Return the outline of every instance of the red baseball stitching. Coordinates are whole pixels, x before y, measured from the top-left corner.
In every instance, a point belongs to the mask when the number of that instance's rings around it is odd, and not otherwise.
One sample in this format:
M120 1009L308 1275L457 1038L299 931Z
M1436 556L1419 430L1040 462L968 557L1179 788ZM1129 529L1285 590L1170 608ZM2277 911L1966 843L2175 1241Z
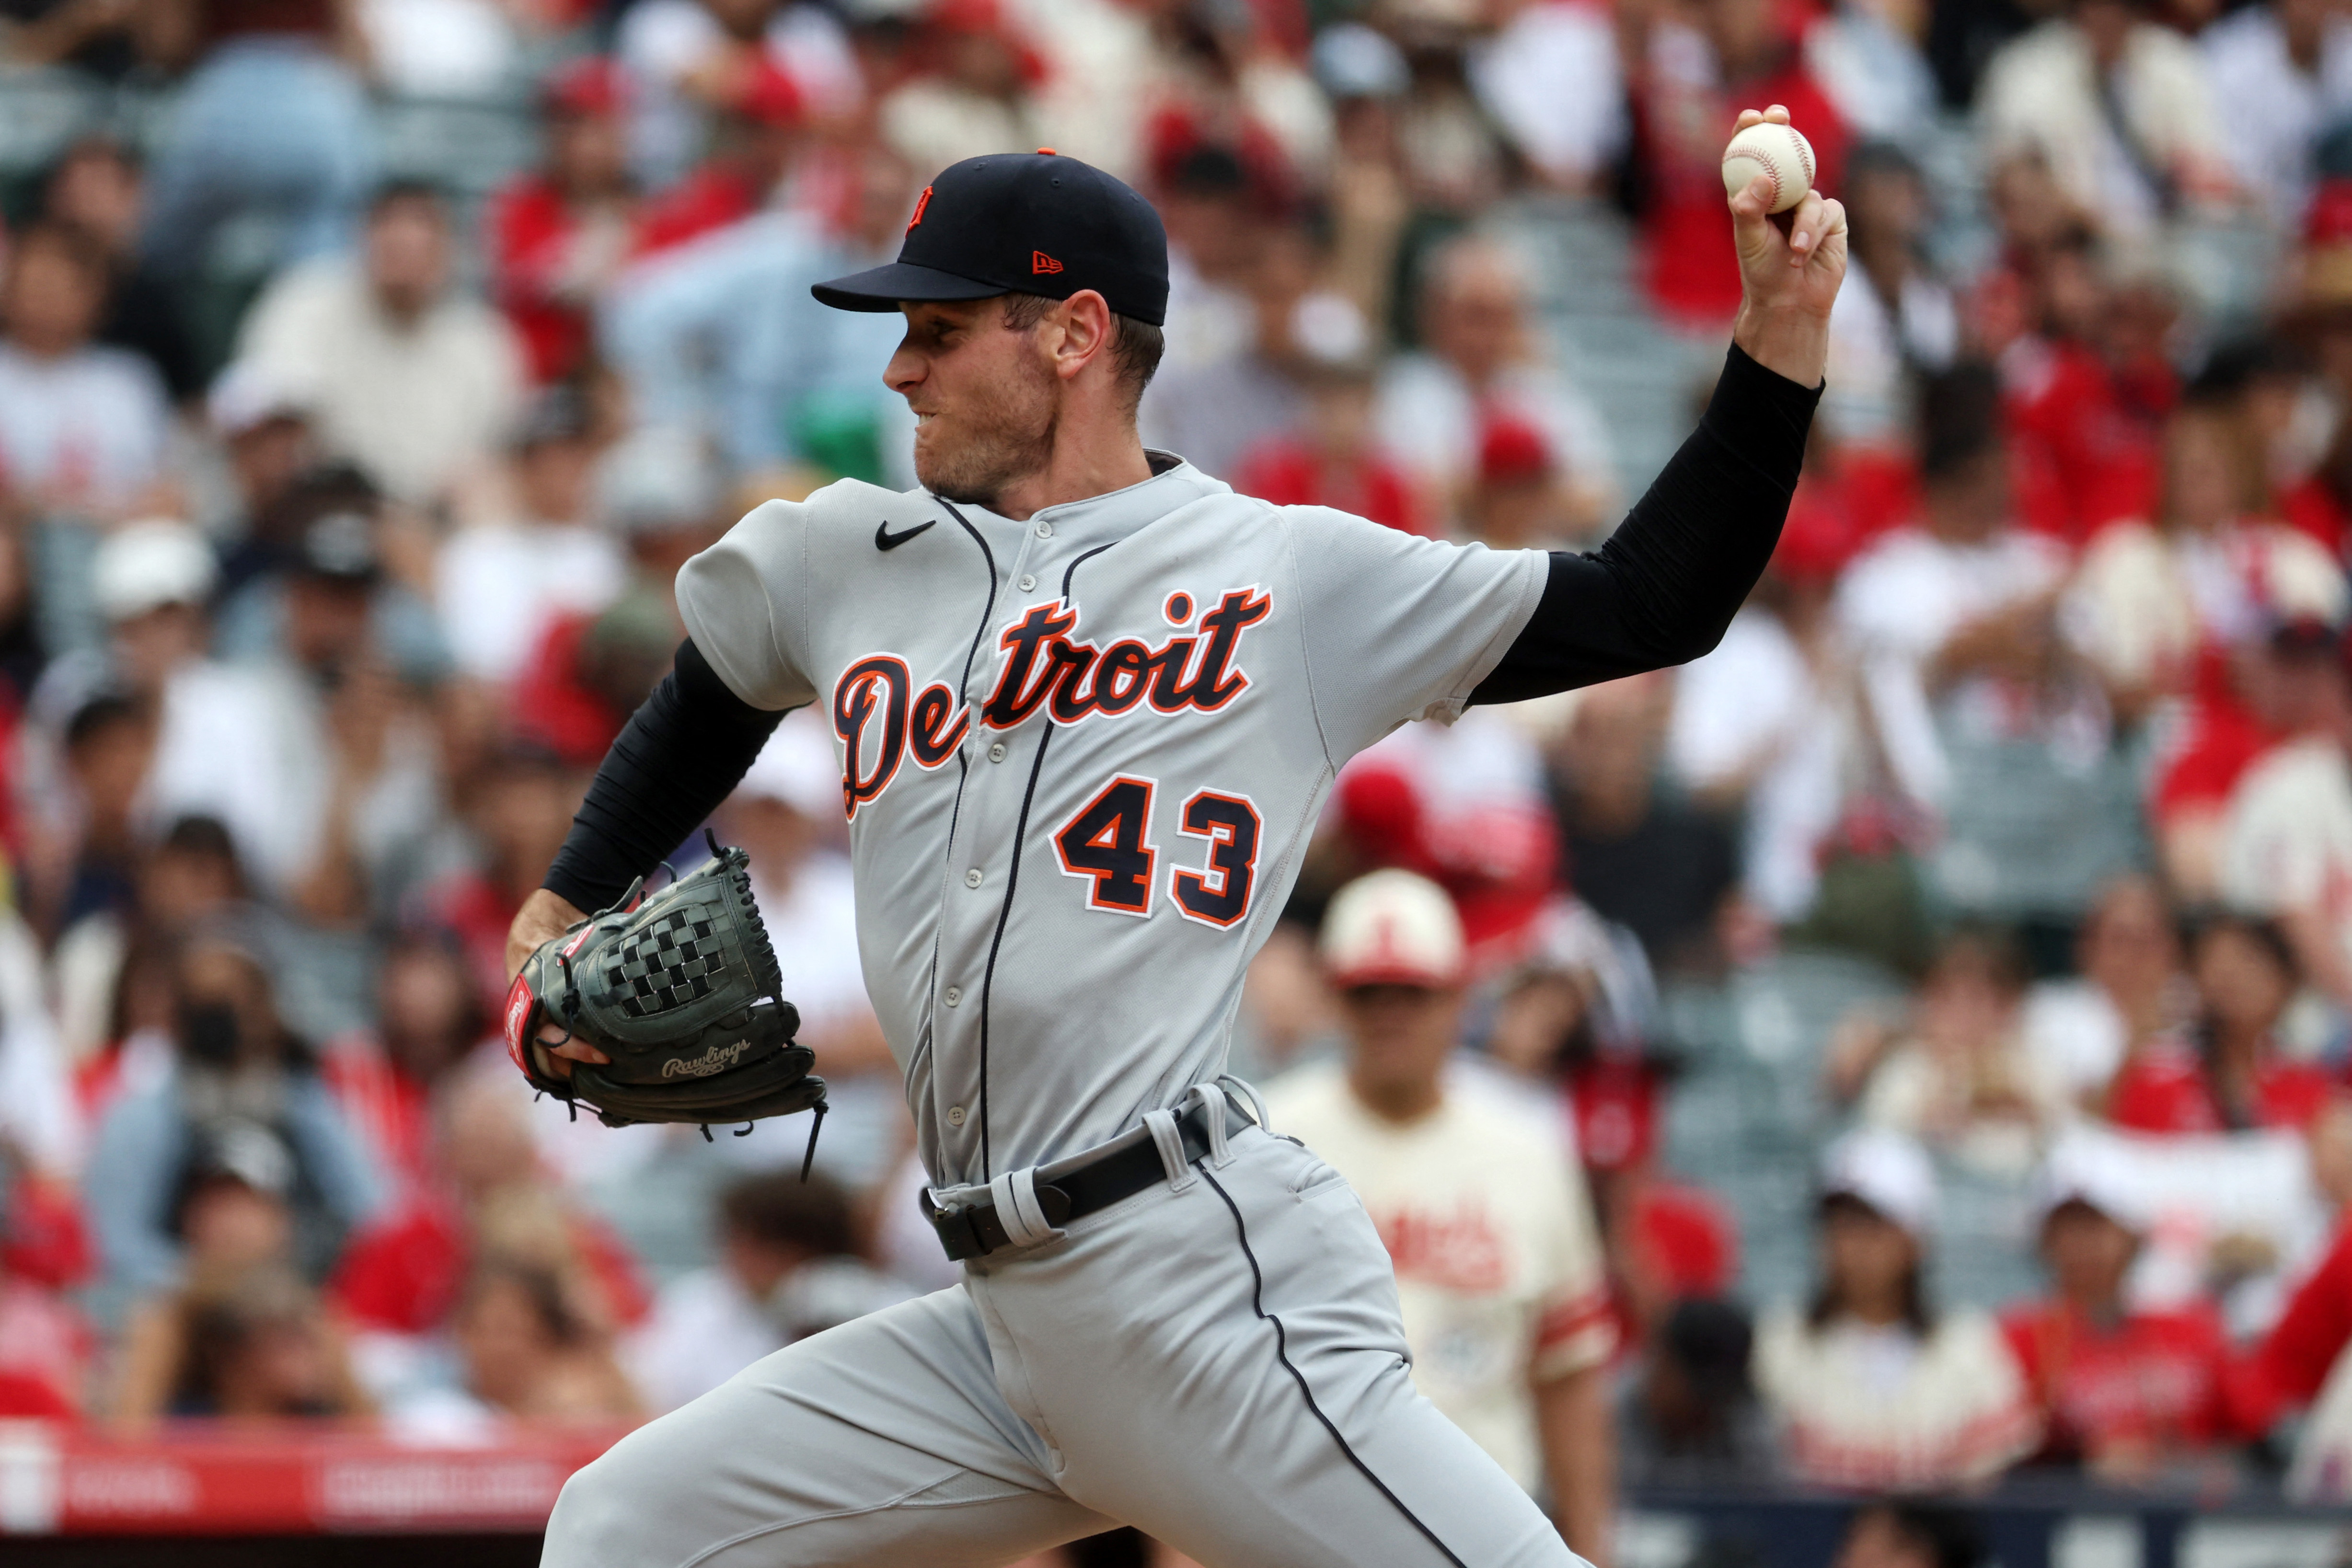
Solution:
M1751 158L1761 165L1772 183L1772 196L1767 210L1777 210L1780 206L1783 185L1782 176L1769 151L1760 146L1751 145L1748 150L1735 153L1727 148L1725 162L1729 162L1733 155Z

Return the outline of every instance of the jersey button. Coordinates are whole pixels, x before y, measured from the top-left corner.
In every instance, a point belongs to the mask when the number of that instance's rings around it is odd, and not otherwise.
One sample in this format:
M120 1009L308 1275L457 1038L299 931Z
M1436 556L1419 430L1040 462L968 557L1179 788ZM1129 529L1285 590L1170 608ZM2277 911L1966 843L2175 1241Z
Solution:
M955 986L948 986L943 994L943 1000L950 1008L957 1006L960 1002L961 994L960 988Z
M1034 532L1036 537L1041 540L1051 539L1055 531L1052 524L1049 521L1040 521L1035 524Z
M983 874L980 868L975 868L967 870L964 878L965 885L971 889L977 889L982 885Z
M1001 741L991 744L986 754L992 763L1001 763L1006 756L1006 747Z
M1036 584L1036 578L1032 574L1024 574L1018 579L1017 586L1019 590L1025 593L1034 590Z
M960 1128L965 1123L966 1112L961 1106L951 1106L946 1113L946 1119L950 1126Z

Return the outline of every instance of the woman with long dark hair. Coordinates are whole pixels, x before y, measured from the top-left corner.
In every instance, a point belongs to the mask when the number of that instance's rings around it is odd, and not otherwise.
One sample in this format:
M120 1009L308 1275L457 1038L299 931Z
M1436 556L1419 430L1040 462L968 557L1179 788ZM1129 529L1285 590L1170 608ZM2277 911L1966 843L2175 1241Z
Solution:
M1926 1154L1910 1140L1883 1130L1864 1130L1842 1139L1826 1156L1820 1202L1821 1287L1809 1307L1773 1313L1760 1326L1756 1351L1757 1386L1780 1430L1784 1458L1795 1478L1818 1484L1881 1491L1936 1489L1990 1476L2032 1449L2039 1434L2022 1378L1994 1322L1979 1311L1935 1311L1922 1281L1936 1205L1936 1177Z
M2293 949L2276 924L2239 913L2217 913L2198 921L2189 940L2189 965L2199 997L2199 1015L2189 1030L2156 1040L2120 1068L2109 1094L2109 1115L2118 1127L2148 1133L2197 1133L2305 1128L2325 1108L2337 1088L2324 1068L2287 1054L2279 1035L2280 1025L2301 984Z

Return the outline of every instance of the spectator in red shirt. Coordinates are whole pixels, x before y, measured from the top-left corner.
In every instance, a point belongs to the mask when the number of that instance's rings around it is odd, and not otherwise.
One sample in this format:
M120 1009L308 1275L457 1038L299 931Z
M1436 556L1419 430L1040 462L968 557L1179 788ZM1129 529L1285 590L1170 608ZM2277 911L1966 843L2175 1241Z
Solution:
M1464 521L1473 538L1496 549L1575 549L1591 543L1600 520L1598 496L1588 487L1572 482L1541 427L1508 410L1487 410L1482 416L1476 471L1463 503Z
M574 1206L539 1166L527 1116L530 1098L504 1074L470 1081L451 1098L444 1116L440 1166L445 1179L437 1189L415 1197L385 1222L355 1237L331 1285L331 1294L355 1324L365 1331L401 1336L427 1335L446 1327L478 1267L494 1260L546 1269L558 1277L574 1310L603 1331L642 1319L650 1300L624 1242L605 1226Z
M2118 1127L2149 1133L2202 1133L2258 1129L2305 1129L2326 1106L2334 1090L2330 1078L2319 1066L2284 1055L2276 1029L2299 984L2297 965L2283 934L2268 921L2225 913L2205 921L2190 940L2190 967L2200 998L2200 1017L2189 1032L2157 1040L2124 1064L2110 1092L2109 1115Z
M2161 424L2178 390L2168 371L2150 373L2140 347L2147 331L2126 331L2148 316L2148 301L2140 294L2122 302L2102 278L2095 239L2086 228L2068 227L2022 260L2037 331L2011 344L2000 358L2020 511L2030 527L2078 546L2110 521L2154 516L2160 489ZM2122 374L2103 350L2108 340L2130 357L2129 374Z
M434 1098L471 1049L486 1037L488 1018L468 954L455 932L432 928L407 932L398 938L381 962L376 979L376 1029L336 1041L322 1054L321 1077L390 1183L413 1194L432 1181Z
M1402 531L1429 537L1436 531L1420 505L1411 480L1379 444L1374 417L1377 369L1368 328L1352 310L1335 314L1323 332L1294 332L1298 355L1296 371L1307 396L1297 429L1263 440L1244 456L1233 479L1235 489L1277 505L1327 505Z
M434 882L418 894L417 921L449 931L471 962L478 1006L485 1016L494 1016L504 1001L509 980L505 966L504 931L523 900L534 889L562 841L583 791L582 781L563 761L540 746L517 745L496 752L465 793L462 804L478 850L476 863Z
M639 221L637 254L650 256L739 221L762 209L789 170L799 146L803 105L791 76L763 58L752 69L741 89L718 121L711 154L677 184L647 204Z
M2326 1254L2296 1291L2265 1340L2250 1359L2250 1390L2262 1403L2263 1424L2288 1409L2307 1405L2317 1396L2352 1337L2352 1222L2341 1225Z
M62 1288L76 1282L87 1270L88 1246L70 1192L28 1173L12 1172L12 1163L0 1152L0 1418L70 1418L77 1411L94 1341L89 1327L63 1295Z
M710 451L699 435L683 427L643 426L624 439L604 458L598 483L603 521L620 535L627 553L628 580L617 598L595 614L583 613L553 618L516 679L511 709L519 732L531 743L546 747L569 765L593 770L631 714L656 685L686 632L676 605L675 579L687 560L717 540L727 525L727 497ZM504 992L502 947L499 1000Z
M1838 195L1850 131L1811 70L1775 0L1704 0L1688 10L1695 26L1675 21L1654 26L1634 60L1629 89L1635 128L1637 165L1647 179L1643 223L1647 279L1652 297L1667 317L1696 330L1727 322L1740 302L1739 276L1729 229L1722 223L1721 158L1742 105L1783 104L1816 153L1815 189Z
M1628 1351L1653 1349L1677 1304L1728 1294L1739 1271L1739 1240L1736 1218L1720 1198L1704 1187L1679 1180L1652 1158L1612 1171L1587 1165L1610 1265L1612 1316L1617 1320L1620 1343ZM1653 1092L1663 1093L1653 1076Z
M2124 1281L2142 1246L2144 1224L2127 1184L2084 1147L2053 1162L2040 1236L2040 1253L2052 1279L2052 1295L2005 1312L2000 1324L2042 1412L2045 1430L2040 1462L2078 1466L2112 1481L2141 1482L2212 1454L2240 1429L2230 1353L2219 1313L2207 1302L2177 1310L2134 1310L2125 1302Z
M2333 401L2340 407L2352 385L2352 180L2338 175L2320 182L2307 211L2303 230L2302 295L2295 310L2278 324L2278 341L2312 354ZM2337 556L2344 555L2352 524L2352 421L2339 419L2326 452L2311 469L2291 482L2279 500L2284 518ZM2287 419L2275 419L2272 426L2284 449L2296 435ZM2273 407L2293 408L2302 400L2277 399Z
M541 168L521 176L493 197L488 216L493 292L525 347L532 380L544 384L576 374L590 351L592 307L632 248L635 198L628 175L622 76L607 59L593 58L575 63L551 80L544 100L546 160Z

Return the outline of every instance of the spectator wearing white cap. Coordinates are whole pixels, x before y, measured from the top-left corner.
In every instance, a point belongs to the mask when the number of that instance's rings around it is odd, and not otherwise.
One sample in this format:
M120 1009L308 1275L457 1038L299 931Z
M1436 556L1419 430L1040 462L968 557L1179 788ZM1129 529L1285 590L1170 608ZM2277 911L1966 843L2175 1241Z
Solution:
M204 608L216 583L217 569L213 552L200 532L175 519L154 518L131 522L110 534L93 560L92 577L97 605L111 633L119 677L132 689L147 693L160 687L173 670L204 649L206 631Z
M831 1177L856 1191L879 1183L911 1137L898 1077L867 995L857 947L853 878L844 842L841 773L831 739L814 710L802 710L779 725L723 809L723 833L749 850L755 897L777 957L784 994L803 1019L797 1038L815 1050L831 1100L821 1156ZM799 1158L801 1134L778 1121L761 1123L744 1139L722 1141L754 1163L782 1163Z
M220 514L202 519L214 537L246 539L256 533L261 519L284 499L318 456L314 396L282 372L247 359L226 366L214 382L204 402L206 420L226 459L227 493L220 498Z
M211 546L192 524L164 518L126 524L104 540L93 563L96 600L110 626L111 678L158 715L154 759L142 793L144 820L155 828L191 816L218 818L265 889L298 898L309 914L343 920L362 913L373 879L389 867L405 867L437 809L431 742L403 707L394 679L373 652L377 625L373 593L382 574L368 518L341 510L315 518L301 533L276 617L277 644L260 657L228 662L209 657L206 605L219 578ZM76 673L58 669L51 678L62 689Z
M1349 1046L1344 1061L1307 1066L1272 1085L1265 1095L1272 1128L1303 1140L1353 1185L1391 1255L1415 1385L1532 1492L1549 1494L1553 1516L1570 1546L1596 1562L1606 1562L1615 1465L1604 1370L1616 1342L1601 1246L1580 1176L1556 1126L1448 1070L1461 1028L1466 944L1451 900L1431 880L1393 868L1350 882L1331 900L1318 942L1322 965L1340 997Z
M1819 1206L1822 1285L1810 1307L1776 1310L1759 1327L1756 1352L1757 1386L1780 1427L1785 1459L1793 1477L1811 1483L1867 1490L1932 1490L1985 1479L2033 1449L2039 1430L2023 1378L1995 1322L1979 1311L1935 1312L1922 1281L1938 1200L1933 1167L1916 1142L1892 1131L1867 1128L1843 1137L1825 1155Z
M52 715L59 727L95 693L111 689L152 720L152 752L137 789L141 824L151 829L191 815L215 816L248 850L284 816L283 765L292 759L292 740L282 731L266 677L209 658L207 605L219 578L213 549L199 530L177 519L152 518L128 522L105 537L92 561L92 589L109 637L102 651L54 661L32 702L34 713ZM52 848L71 840L62 828L33 838ZM70 814L71 806L60 800L51 808Z
M1353 302L1367 321L1378 325L1384 338L1392 316L1399 254L1415 210L1402 140L1403 118L1414 80L1403 51L1384 34L1358 21L1324 26L1315 36L1310 57L1314 77L1331 104L1333 143L1326 199L1331 253L1328 281L1333 291Z
M2039 1251L2051 1277L2051 1295L2006 1310L2000 1322L2041 1411L2044 1433L2041 1461L2077 1466L2110 1482L2183 1481L2200 1465L2227 1467L2223 1446L2242 1435L2246 1401L2220 1312L2210 1301L2198 1300L2169 1310L2136 1309L2127 1300L2126 1283L2153 1219L2138 1193L2132 1163L2103 1140L2084 1138L2057 1147L2041 1176Z

